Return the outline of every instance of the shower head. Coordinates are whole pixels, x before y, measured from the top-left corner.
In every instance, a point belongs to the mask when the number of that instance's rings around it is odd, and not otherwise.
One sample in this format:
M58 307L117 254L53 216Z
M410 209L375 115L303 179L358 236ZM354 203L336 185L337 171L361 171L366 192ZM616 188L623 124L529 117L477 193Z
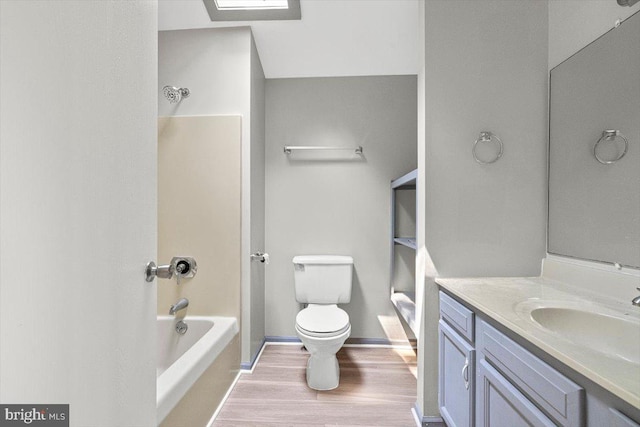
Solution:
M189 97L190 93L189 89L185 88L176 87L170 86L165 86L163 89L164 96L168 99L171 104L175 103L180 102L182 98L185 98Z

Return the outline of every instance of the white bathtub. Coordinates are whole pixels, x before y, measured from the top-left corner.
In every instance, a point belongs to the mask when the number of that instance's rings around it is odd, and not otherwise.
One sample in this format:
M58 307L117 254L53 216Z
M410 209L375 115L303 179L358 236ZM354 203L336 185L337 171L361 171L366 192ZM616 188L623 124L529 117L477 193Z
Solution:
M218 317L188 316L182 320L190 327L184 335L178 334L175 330L176 319L172 316L158 316L157 343L157 419L159 425L202 374L214 361L239 331L237 320L231 317Z

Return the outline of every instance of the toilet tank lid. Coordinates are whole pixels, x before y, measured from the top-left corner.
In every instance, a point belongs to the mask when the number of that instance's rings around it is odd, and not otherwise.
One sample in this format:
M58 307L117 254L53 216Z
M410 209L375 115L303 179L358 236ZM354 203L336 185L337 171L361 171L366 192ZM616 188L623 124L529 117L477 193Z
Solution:
M329 255L304 255L302 256L296 256L292 259L294 264L303 264L307 265L314 264L353 264L353 259L351 256Z

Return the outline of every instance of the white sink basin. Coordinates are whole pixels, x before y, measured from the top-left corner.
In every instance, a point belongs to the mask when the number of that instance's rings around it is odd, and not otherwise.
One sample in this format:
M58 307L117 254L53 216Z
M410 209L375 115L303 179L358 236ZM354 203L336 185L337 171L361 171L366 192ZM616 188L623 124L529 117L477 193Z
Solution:
M582 304L568 301L562 302L529 301L519 305L517 311L533 322L537 326L575 344L589 348L612 358L629 362L640 365L640 319L632 313L631 307L628 313L618 312L607 307L594 304Z

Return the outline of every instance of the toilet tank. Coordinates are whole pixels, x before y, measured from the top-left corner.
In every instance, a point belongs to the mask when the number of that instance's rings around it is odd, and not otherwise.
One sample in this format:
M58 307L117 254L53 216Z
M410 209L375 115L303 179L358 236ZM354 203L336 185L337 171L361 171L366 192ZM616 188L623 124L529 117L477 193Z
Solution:
M324 304L350 303L352 280L353 258L348 256L324 255L308 255L293 257L296 300L301 303Z

